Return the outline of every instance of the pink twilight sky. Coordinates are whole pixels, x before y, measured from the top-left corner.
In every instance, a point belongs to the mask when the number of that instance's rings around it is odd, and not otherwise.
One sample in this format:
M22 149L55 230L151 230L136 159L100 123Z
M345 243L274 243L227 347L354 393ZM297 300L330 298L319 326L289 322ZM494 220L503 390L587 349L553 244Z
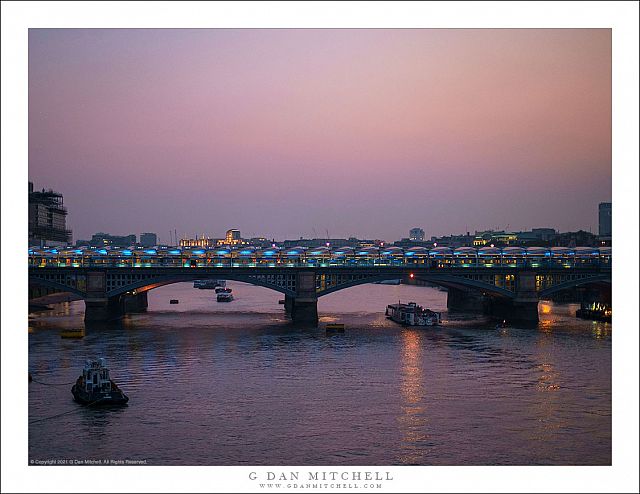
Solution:
M529 30L280 30L226 29L206 30L30 29L29 34L29 176L36 188L52 188L63 193L75 239L85 239L99 231L120 234L156 232L164 243L175 227L180 235L223 236L227 228L239 228L244 236L266 236L278 239L319 236L394 239L407 236L410 227L422 227L428 236L495 228L516 230L547 226L562 230L590 229L597 233L597 203L611 200L611 32L605 29Z

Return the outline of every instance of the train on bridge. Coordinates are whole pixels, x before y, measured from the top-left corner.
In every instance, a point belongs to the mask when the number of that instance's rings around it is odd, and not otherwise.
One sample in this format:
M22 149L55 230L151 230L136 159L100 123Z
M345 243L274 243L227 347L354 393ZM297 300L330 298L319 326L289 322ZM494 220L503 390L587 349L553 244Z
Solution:
M464 247L453 249L446 247L419 247L403 248L391 246L356 248L347 247L333 248L329 246L281 248L276 247L264 248L227 246L208 248L185 248L159 246L152 248L131 247L127 248L110 247L98 248L29 248L29 266L35 268L58 267L142 267L164 267L179 268L218 267L222 268L239 267L370 267L383 266L445 268L481 268L503 267L526 268L578 268L611 267L611 247L526 247L484 247L480 248Z

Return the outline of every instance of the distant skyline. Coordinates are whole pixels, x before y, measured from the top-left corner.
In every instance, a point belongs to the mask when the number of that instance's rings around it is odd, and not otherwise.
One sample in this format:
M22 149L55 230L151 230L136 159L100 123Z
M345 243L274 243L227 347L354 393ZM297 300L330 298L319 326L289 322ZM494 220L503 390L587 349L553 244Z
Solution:
M129 30L109 29L29 29L29 177L36 188L52 188L62 193L69 211L68 222L75 239L86 239L98 231L119 235L154 231L165 242L176 228L179 235L222 237L228 228L239 228L244 236L276 238L351 236L392 240L407 237L410 227L424 228L427 237L494 228L516 230L550 227L563 231L583 229L597 233L598 203L611 201L611 31L603 29L338 30L172 29Z

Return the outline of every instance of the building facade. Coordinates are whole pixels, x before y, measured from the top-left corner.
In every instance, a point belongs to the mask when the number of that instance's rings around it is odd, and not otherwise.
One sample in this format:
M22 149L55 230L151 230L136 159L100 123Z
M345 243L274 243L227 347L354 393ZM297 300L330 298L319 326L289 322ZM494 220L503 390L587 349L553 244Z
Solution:
M612 203L608 202L604 202L599 204L599 237L611 237L612 233Z
M425 231L421 228L412 228L409 233L409 240L416 241L424 241L425 235Z
M144 247L152 247L157 245L158 243L156 234L147 232L148 233L141 233L140 238L140 244Z
M135 245L137 241L136 235L134 234L123 236L110 235L110 234L102 232L98 232L92 236L90 241L90 245L96 247L106 246L123 247L129 247Z
M29 181L29 223L28 225L29 245L50 246L63 246L71 243L71 236L72 232L66 228L66 221L67 211L64 206L62 194L51 190L45 191L44 187L41 191L34 191L33 183Z

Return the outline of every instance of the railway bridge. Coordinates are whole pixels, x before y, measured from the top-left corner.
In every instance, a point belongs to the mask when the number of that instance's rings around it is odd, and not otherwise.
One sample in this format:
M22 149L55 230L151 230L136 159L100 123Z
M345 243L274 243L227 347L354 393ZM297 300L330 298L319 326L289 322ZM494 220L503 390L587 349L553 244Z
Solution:
M398 278L409 283L415 282L435 284L446 288L448 292L448 307L452 309L465 309L476 308L480 302L494 314L513 320L538 322L537 301L559 291L582 285L611 283L611 265L589 264L557 267L545 265L534 267L529 265L457 266L444 267L432 264L391 266L377 265L343 266L302 266L298 265L252 266L194 266L173 267L154 266L150 267L130 266L122 267L78 266L29 266L29 286L39 286L79 295L85 302L85 321L103 321L119 317L128 312L139 312L147 309L147 292L160 286L199 279L222 279L239 281L268 288L284 294L286 310L294 321L315 323L318 319L317 302L319 297L354 286Z

